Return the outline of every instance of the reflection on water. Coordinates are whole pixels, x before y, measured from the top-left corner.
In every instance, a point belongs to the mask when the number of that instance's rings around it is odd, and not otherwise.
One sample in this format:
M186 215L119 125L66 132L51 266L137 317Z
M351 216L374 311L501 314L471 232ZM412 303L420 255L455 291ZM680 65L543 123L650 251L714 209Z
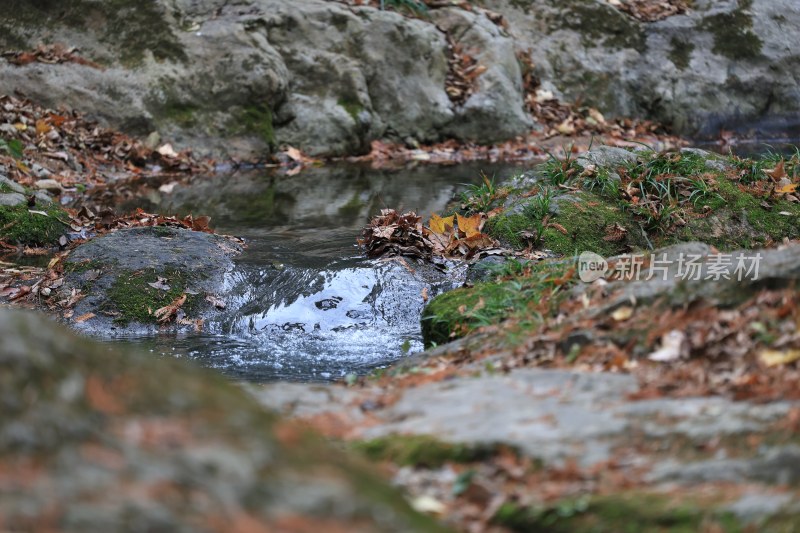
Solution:
M311 169L291 178L254 173L196 179L190 186L176 187L171 194L152 193L135 206L166 213L211 215L214 229L246 238L248 245L229 281L235 305L230 305L225 317L201 335L164 336L130 340L156 353L190 358L240 379L259 381L278 379L305 380L338 379L349 373L365 373L422 349L418 318L423 306L423 290L431 297L458 284L463 272L444 273L428 265L396 261L370 261L361 257L354 240L371 217L385 207L416 211L424 216L440 211L468 183L477 183L480 170L501 180L519 171L514 167L468 164L451 167L424 167L400 171L378 171L363 167L339 166Z

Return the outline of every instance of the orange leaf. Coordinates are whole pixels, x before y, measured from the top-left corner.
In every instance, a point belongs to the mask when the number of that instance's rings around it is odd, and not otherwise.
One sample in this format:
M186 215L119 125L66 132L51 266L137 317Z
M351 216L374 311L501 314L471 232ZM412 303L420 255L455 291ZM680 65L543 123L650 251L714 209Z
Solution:
M448 232L452 230L454 225L454 216L446 217L443 218L437 215L432 213L429 224L431 231L436 234L443 234Z
M185 302L187 298L187 294L183 294L177 298L170 304L155 311L154 314L160 324L169 322Z
M783 160L781 160L774 169L764 169L765 174L766 174L775 180L779 180L787 176L785 169L785 164Z
M36 131L37 135L44 135L50 132L51 126L41 119L36 121Z
M481 234L482 218L480 214L476 214L470 217L463 217L457 213L457 216L458 227L461 232L465 233L468 238Z

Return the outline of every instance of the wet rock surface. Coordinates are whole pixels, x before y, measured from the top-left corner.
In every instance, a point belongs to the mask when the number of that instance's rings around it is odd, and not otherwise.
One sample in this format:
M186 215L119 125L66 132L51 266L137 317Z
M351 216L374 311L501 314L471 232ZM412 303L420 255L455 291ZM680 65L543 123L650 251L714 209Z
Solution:
M276 531L440 531L438 526L411 511L401 497L357 463L324 444L318 437L265 411L231 382L185 362L112 349L75 336L41 317L0 309L0 370L3 410L0 420L0 463L3 473L0 485L0 508L5 528L16 531L55 529L62 531L217 531L245 530Z
M153 332L157 329L157 310L186 295L184 306L190 319L211 319L220 311L208 297L224 300L227 290L225 276L233 267L232 258L243 251L240 245L226 238L211 234L162 226L122 229L94 239L76 248L69 256L65 264L66 277L60 292L68 300L75 290L83 296L71 308L70 316L79 317L93 315L84 321L70 321L78 329L103 336Z

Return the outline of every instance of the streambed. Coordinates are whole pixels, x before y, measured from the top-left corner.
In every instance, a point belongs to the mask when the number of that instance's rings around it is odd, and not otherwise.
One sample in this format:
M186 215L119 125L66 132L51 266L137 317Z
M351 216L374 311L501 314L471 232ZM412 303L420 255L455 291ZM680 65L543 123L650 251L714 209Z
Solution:
M206 325L203 334L169 334L115 340L141 345L158 354L190 358L238 379L258 382L276 380L322 381L340 379L350 373L363 374L390 364L407 355L422 350L419 316L427 298L462 284L464 265L442 269L408 260L367 260L354 242L369 218L385 207L416 211L424 216L443 210L448 202L484 171L500 181L519 171L510 165L475 164L446 167L425 166L398 171L377 170L358 166L331 166L311 169L293 177L267 175L264 171L198 178L188 185L177 185L167 193L154 190L121 209L141 207L152 212L210 214L216 231L243 237L249 245L227 280L229 305L222 319Z

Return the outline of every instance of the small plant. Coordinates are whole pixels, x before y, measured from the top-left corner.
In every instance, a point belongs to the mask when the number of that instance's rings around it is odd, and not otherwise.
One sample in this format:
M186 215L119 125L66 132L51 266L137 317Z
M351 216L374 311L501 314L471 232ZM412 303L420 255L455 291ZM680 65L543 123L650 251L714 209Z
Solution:
M556 194L550 189L545 188L540 193L533 197L531 201L524 207L523 211L526 216L534 220L542 220L549 214L552 201L552 199Z
M491 209L492 204L496 198L497 192L494 175L490 180L482 171L480 175L482 182L478 184L463 184L467 186L467 191L461 194L463 208L470 212L485 212Z
M0 151L4 151L16 159L21 159L23 156L23 145L21 141L14 139L7 141L3 139L0 139Z
M573 154L573 148L571 144L568 148L563 148L564 156L563 161L547 151L549 158L545 163L544 168L546 177L552 186L558 186L566 184L581 172L581 167L577 162Z
M584 179L582 187L586 190L592 192L596 191L605 196L615 198L619 196L619 192L618 183L612 178L609 169L604 167L590 172L585 171L582 175Z
M689 186L691 191L688 200L696 207L701 203L707 203L714 199L724 200L721 195L712 189L710 182L700 177L688 179Z

